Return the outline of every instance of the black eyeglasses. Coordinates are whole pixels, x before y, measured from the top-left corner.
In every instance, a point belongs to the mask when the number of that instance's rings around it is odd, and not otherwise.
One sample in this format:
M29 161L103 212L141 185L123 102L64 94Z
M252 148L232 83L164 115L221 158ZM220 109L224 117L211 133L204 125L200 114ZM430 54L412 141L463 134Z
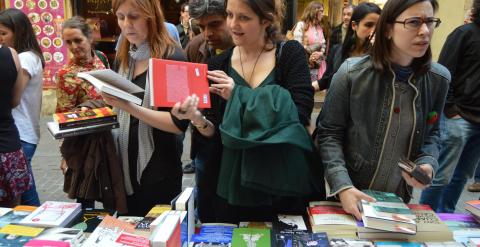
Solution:
M417 30L425 23L430 30L436 28L440 25L441 21L439 18L435 18L431 17L429 18L415 17L411 17L413 18L408 18L403 21L394 21L394 23L396 23L403 24L405 29L412 30Z

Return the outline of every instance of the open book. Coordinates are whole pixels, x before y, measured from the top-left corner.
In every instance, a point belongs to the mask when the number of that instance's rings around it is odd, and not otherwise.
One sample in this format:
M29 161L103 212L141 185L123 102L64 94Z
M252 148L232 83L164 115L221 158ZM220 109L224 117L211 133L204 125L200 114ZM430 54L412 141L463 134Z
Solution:
M136 85L119 74L109 69L105 69L101 70L92 71L84 72L77 73L77 77L82 78L88 81L95 87L100 91L134 103L138 105L142 105L142 99L141 99L131 94L135 93L139 93L144 91L142 88Z
M210 108L209 87L207 77L207 71L208 69L206 64L193 63L176 61L159 59L155 59L151 58L149 62L149 75L151 98L150 102L151 106L162 107L172 107L175 103L184 101L186 97L195 94L199 97L198 108Z

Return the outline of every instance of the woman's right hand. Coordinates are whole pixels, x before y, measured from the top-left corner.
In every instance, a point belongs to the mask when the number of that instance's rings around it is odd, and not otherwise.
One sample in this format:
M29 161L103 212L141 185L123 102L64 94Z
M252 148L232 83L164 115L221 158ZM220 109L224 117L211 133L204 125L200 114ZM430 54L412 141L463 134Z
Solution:
M229 99L235 85L234 80L230 77L223 71L219 70L214 70L216 71L208 71L207 74L208 79L213 81L215 83L211 85L210 90L211 93L214 93L220 96L224 99L227 100Z
M375 200L374 198L362 192L354 187L343 190L339 193L339 197L343 208L346 212L352 214L357 220L361 220L362 219L360 211L358 207L358 206L361 201L361 200L365 200L369 202L374 202Z

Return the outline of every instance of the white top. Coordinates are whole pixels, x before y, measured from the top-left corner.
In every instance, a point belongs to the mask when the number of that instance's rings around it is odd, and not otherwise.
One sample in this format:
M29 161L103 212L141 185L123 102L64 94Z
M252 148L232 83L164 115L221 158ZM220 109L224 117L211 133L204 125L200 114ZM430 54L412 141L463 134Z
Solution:
M42 101L42 93L43 71L41 60L36 54L30 51L19 53L19 58L22 69L28 72L31 78L23 92L20 104L12 110L12 114L19 132L21 140L32 144L38 144L40 136L40 127L39 123Z

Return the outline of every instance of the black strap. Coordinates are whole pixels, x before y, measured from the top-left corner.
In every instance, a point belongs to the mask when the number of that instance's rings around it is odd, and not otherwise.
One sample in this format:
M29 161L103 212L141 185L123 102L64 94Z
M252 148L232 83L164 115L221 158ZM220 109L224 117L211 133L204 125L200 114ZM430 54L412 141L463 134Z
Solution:
M283 47L286 42L287 41L281 41L279 45L279 47L277 53L276 59L276 63L279 64L280 59L282 52Z

